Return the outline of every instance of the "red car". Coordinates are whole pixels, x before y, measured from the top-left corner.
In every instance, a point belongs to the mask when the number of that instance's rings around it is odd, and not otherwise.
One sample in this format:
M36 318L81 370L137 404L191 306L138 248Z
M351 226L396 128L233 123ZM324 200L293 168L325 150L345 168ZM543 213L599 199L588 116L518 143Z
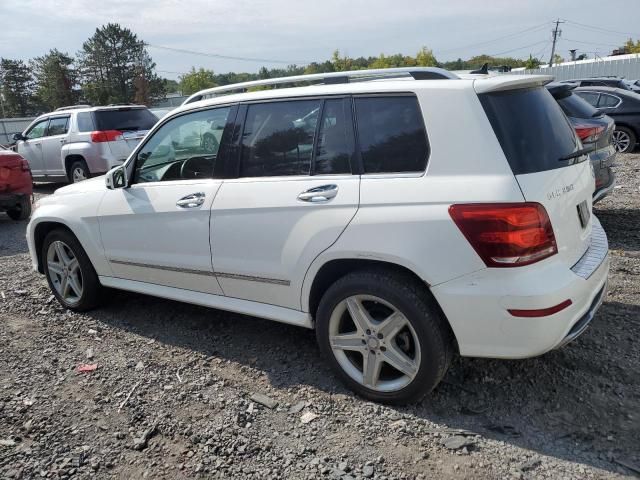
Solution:
M32 177L28 162L20 155L10 150L5 149L0 145L0 212L5 211L12 220L24 220L30 217L33 190Z

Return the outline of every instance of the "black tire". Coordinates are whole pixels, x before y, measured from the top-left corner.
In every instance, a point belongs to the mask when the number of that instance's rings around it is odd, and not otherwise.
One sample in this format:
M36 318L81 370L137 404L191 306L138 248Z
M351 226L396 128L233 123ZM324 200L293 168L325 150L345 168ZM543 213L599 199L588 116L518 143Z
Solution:
M71 165L68 174L68 178L70 183L76 183L90 178L90 172L85 161L83 160L75 160ZM81 171L84 178L78 179L73 173L77 171Z
M89 258L80 243L72 233L64 229L56 229L47 234L43 242L41 253L43 268L49 286L53 294L61 305L68 309L81 312L95 308L99 303L100 296L103 288L100 283L96 272ZM49 270L47 259L47 253L50 245L56 241L62 241L72 251L78 262L82 277L82 294L77 302L71 303L67 302L58 292L54 286L51 273Z
M30 217L32 210L31 199L30 195L24 195L20 200L19 204L15 208L11 209L6 212L9 217L13 220L20 221L28 219Z
M204 134L202 142L202 149L207 153L216 153L219 147L219 143L213 134Z
M333 284L322 297L316 315L316 336L321 351L343 382L359 395L373 401L392 404L404 404L418 401L435 388L444 376L449 367L454 351L454 340L450 329L439 307L424 285L408 275L384 269L378 270L357 271L346 275ZM329 323L333 311L343 300L354 295L372 295L390 303L405 316L413 328L420 344L421 355L418 370L412 381L402 389L389 392L383 392L368 388L351 377L344 371L334 354L329 341Z
M614 136L618 131L627 135L629 139L629 143L627 147L623 149L619 149L616 146L616 151L619 153L629 153L633 152L636 146L637 142L637 138L633 130L629 129L628 127L622 126L616 126L615 129ZM614 144L615 146L615 141Z

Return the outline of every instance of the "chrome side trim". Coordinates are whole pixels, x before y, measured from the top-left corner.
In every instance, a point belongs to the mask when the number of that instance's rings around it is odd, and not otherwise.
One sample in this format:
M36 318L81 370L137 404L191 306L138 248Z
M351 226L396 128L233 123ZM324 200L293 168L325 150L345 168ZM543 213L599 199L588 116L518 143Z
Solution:
M288 280L277 279L247 275L229 273L216 271L215 273L218 278L224 278L238 280L266 283L286 286L290 286L291 282Z
M147 264L125 261L114 259L109 259L110 263L122 265L129 266L154 269L168 271L198 275L209 276L215 276L215 274L211 271L192 269L183 268L152 264Z
M600 223L594 215L593 217L591 239L591 243L588 249L578 261L571 269L575 274L587 280L597 269L605 259L608 253L608 242L606 234Z

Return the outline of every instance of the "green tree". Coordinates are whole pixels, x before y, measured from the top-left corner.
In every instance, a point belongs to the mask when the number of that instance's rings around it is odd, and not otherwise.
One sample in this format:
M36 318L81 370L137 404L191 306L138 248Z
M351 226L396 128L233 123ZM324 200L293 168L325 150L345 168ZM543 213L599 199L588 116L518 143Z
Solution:
M529 58L525 63L524 67L527 69L538 69L541 63L539 59L535 58L530 54Z
M348 71L353 69L353 60L347 56L341 57L340 52L337 48L333 53L331 62L332 62L334 71Z
M74 59L68 55L54 49L43 56L34 58L30 62L31 69L35 78L35 93L38 103L50 111L62 106L72 105L77 101L78 93L75 88L77 83L77 73L73 67Z
M169 93L176 93L181 92L181 88L179 83L177 81L170 79L162 79L164 90Z
M565 59L558 54L556 52L553 57L553 65L555 65L566 62L565 61Z
M0 61L0 78L1 88L0 93L3 97L3 105L4 115L10 117L23 116L27 116L35 113L34 98L33 92L34 88L34 81L29 67L21 60L15 60L2 58Z
M180 77L180 84L183 95L190 95L198 91L217 86L216 77L213 71L202 68L196 70L193 66L190 72Z
M153 99L164 95L163 83L155 73L155 65L148 53L143 42L132 31L117 24L110 24L97 28L93 36L83 43L82 49L78 54L83 94L93 104L126 103L136 100L147 103Z
M418 66L438 66L438 63L434 55L432 50L427 48L426 46L423 46L417 54L415 59Z
M625 46L625 51L630 54L633 53L640 53L640 40L636 40L635 43L632 38L629 38L626 43Z

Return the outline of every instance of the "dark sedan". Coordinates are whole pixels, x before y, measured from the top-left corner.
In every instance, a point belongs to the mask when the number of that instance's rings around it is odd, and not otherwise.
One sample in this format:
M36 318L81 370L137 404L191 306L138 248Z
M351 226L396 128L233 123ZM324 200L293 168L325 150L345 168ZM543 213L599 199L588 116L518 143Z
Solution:
M618 88L625 90L633 90L624 79L616 77L592 77L588 78L576 79L565 80L560 83L572 83L580 87L598 86Z
M612 135L614 131L614 121L609 117L573 93L576 84L558 83L550 83L546 87L558 103L570 121L582 143L584 147L593 149L589 156L595 174L596 186L593 196L594 203L602 199L613 189L615 182L615 175L611 168L615 158L615 150L612 144Z
M575 93L579 95L593 106L614 119L616 125L613 137L614 146L618 152L627 153L633 151L636 146L638 138L640 138L640 94L625 90L615 88L603 87L582 87L574 89Z

